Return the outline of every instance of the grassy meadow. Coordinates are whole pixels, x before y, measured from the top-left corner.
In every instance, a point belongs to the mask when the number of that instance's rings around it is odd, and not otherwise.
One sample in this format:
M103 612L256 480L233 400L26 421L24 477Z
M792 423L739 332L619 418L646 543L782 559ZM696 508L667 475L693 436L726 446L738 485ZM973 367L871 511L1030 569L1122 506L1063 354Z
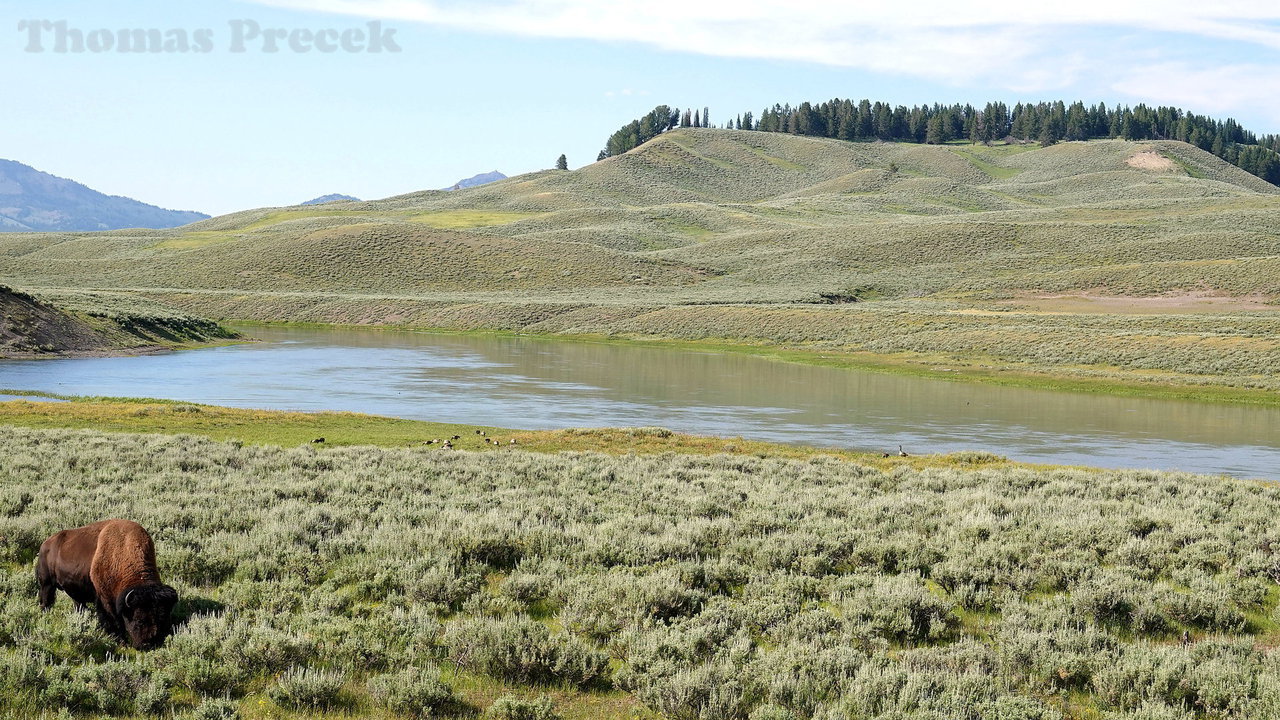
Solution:
M1280 346L1280 190L1202 151L1177 142L1072 141L1048 147L854 143L773 133L686 129L665 134L628 153L573 171L542 171L456 192L427 191L374 201L251 210L172 229L69 234L6 234L0 238L0 280L50 300L126 297L196 315L237 320L367 324L721 342L879 356L896 365L944 366L964 377L985 377L1004 370L1079 383L1164 386L1275 401ZM1094 308L1052 304L1063 297L1121 300ZM1170 303L1192 311L1165 312Z
M1014 467L876 467L832 456L559 453L442 451L425 448L266 446L196 437L21 428L0 425L0 707L11 717L295 718L312 717L659 718L888 718L988 720L1265 718L1280 716L1280 543L1274 520L1280 486L1183 474ZM36 606L32 560L41 539L58 529L109 516L131 516L153 531L163 577L180 590L182 626L162 649L145 653L119 648L62 597L48 614Z

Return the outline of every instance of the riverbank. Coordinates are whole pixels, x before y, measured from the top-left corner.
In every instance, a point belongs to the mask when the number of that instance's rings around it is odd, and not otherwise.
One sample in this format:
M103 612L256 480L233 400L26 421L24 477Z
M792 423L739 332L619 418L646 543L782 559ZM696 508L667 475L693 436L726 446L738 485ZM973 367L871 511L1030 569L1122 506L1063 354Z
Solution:
M238 334L208 319L178 311L163 304L133 296L108 293L62 293L55 300L0 285L0 359L81 358L155 354L180 349L209 348L244 340Z
M77 429L112 432L194 435L252 445L292 447L309 444L320 447L371 446L386 448L415 448L427 451L461 450L483 452L510 450L550 453L567 451L649 455L669 453L699 455L721 454L794 459L833 457L883 469L904 468L1045 467L1013 462L990 453L968 452L901 457L835 448L819 448L753 440L684 434L660 428L597 428L536 431L469 424L439 423L346 412L309 413L232 408L154 399L130 398L90 398L0 389L0 395L24 395L65 400L61 402L14 400L0 402L0 424L39 429Z

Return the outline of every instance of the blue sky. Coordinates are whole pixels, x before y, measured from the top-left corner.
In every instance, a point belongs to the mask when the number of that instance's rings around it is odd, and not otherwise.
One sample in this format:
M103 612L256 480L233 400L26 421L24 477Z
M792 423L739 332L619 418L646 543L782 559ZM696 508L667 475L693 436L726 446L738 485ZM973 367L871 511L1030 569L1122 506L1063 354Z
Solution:
M448 185L460 178L494 169L513 174L550 167L561 152L575 168L593 161L610 132L656 105L710 107L713 123L778 102L866 97L904 104L1056 99L1178 105L1200 113L1235 117L1259 133L1280 132L1280 5L1270 2L1083 2L1064 9L1002 8L975 2L860 3L807 0L676 3L572 0L242 0L101 2L96 0L6 0L7 30L0 32L6 100L0 155L117 194L168 207L216 213L297 202L332 191L373 198ZM187 33L209 30L211 51L204 53L53 52L54 30L41 31L43 52L32 52L23 20L63 21L82 33L138 28ZM262 28L309 31L363 29L374 19L393 31L399 53L262 51L261 39L248 40L243 53L232 52L234 20L251 20Z

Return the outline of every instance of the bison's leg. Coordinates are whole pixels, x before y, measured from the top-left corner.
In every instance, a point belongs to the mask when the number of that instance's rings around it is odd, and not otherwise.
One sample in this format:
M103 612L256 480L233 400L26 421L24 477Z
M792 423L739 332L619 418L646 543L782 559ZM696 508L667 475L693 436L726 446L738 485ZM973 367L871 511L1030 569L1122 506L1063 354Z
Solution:
M56 598L57 587L53 572L48 566L44 552L42 551L37 562L36 575L38 586L38 600L42 609L47 610L51 609Z
M42 609L47 611L53 607L56 597L56 586L51 582L41 581L38 592L39 603Z
M124 631L117 619L104 605L100 600L95 606L96 608L100 626L106 633L118 639L124 639Z

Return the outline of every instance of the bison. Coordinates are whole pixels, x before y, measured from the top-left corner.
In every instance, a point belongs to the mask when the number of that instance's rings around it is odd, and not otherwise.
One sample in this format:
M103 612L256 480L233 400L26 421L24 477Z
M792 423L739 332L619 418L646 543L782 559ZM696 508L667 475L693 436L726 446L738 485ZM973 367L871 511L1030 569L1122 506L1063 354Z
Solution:
M154 545L147 531L135 522L121 519L111 519L59 532L46 539L40 548L36 570L40 606L47 611L54 604L56 591L61 588L80 609L89 603L95 603L101 625L107 632L139 649L158 647L172 630L172 610L178 601L177 591L161 582L156 563Z

